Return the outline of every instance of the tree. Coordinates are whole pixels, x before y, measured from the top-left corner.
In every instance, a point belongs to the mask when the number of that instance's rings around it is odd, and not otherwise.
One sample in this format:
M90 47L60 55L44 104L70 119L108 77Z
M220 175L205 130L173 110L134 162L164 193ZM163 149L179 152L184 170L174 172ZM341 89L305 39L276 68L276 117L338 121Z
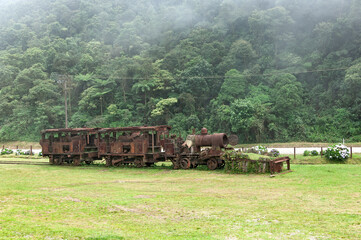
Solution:
M161 123L167 123L169 119L171 111L170 107L177 103L177 99L175 98L168 98L166 99L162 99L156 104L156 108L152 110L151 115L151 117L155 118L159 118Z
M221 103L224 103L228 105L234 101L236 99L241 99L245 97L246 91L246 80L244 76L238 71L234 69L230 69L225 75L225 79L220 90L219 94L217 98Z
M360 116L361 110L361 95L360 91L361 87L361 59L357 60L355 64L350 67L346 70L346 73L343 84L344 93L343 95L343 99L347 107L351 109L352 113L356 114L356 116ZM360 120L361 116L357 119Z

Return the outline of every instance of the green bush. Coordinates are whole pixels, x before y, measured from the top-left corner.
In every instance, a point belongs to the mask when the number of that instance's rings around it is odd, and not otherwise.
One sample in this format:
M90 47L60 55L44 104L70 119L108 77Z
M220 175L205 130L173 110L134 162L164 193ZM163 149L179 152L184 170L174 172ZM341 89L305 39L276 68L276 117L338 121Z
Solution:
M310 155L310 151L306 150L305 150L303 154L303 156L309 156Z
M312 156L318 156L318 154L319 154L317 150L312 150L311 153Z
M1 155L11 154L14 152L10 149L4 148L6 149L1 150Z
M349 156L349 151L347 147L345 145L341 144L336 144L338 145L333 145L327 148L327 149L324 153L326 158L332 161L345 161Z
M274 157L278 157L280 154L280 152L278 150L274 149L272 149L268 154L268 156Z
M264 155L268 153L268 151L267 147L260 145L256 146L255 146L250 149L249 148L247 152L250 153L254 153Z

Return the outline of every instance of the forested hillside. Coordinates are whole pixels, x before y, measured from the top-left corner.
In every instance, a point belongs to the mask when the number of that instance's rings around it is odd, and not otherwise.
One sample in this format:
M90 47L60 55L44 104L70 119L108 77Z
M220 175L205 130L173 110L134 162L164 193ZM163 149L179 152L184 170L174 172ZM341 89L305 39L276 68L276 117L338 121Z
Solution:
M176 133L185 134L195 128L207 127L210 132L223 132L237 134L242 142L291 141L297 140L318 141L339 141L343 138L353 141L361 141L361 0L193 0L0 0L0 140L39 140L41 129L65 127L65 109L64 96L66 92L69 123L69 127L114 127L163 124L170 124Z

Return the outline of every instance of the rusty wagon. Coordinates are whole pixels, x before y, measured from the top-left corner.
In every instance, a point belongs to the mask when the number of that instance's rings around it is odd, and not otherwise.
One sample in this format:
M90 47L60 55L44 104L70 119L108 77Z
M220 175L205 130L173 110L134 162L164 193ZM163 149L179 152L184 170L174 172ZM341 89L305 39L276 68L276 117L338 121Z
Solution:
M59 165L65 163L79 165L83 162L89 164L96 160L105 160L107 166L133 165L137 167L151 166L158 162L171 161L175 169L179 168L184 169L195 168L199 165L205 165L211 170L224 167L225 163L222 156L228 148L228 136L224 133L208 134L207 128L203 128L200 135L192 134L187 136L185 141L180 137L170 134L171 127L167 125L161 125L159 126L121 127L117 128L80 128L50 129L42 131L42 137L40 141L42 148L43 156L48 156L50 164ZM275 163L271 167L279 171L279 163Z

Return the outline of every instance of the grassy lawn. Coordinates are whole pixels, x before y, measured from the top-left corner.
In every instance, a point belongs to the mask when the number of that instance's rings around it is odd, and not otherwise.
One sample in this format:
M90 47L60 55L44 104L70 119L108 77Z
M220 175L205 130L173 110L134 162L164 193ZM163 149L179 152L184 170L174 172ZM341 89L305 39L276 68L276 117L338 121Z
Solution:
M192 170L172 170L168 167L161 167L139 169L133 168L107 168L102 165L94 165L78 167L66 166L31 165L0 165L0 239L187 239L359 239L361 235L361 165L329 164L327 165L292 165L293 172L271 178L267 175L234 175L224 174L222 170L214 171L207 171L203 168Z
M286 156L290 157L291 161L291 164L331 164L329 163L337 164L341 164L338 162L331 162L324 157L320 158L322 157L320 155L316 156L304 156L300 154L297 154L295 159L293 154L289 154L287 155L280 155L280 157ZM361 164L361 154L355 154L354 152L352 159L350 158L349 158L343 163L348 164Z

